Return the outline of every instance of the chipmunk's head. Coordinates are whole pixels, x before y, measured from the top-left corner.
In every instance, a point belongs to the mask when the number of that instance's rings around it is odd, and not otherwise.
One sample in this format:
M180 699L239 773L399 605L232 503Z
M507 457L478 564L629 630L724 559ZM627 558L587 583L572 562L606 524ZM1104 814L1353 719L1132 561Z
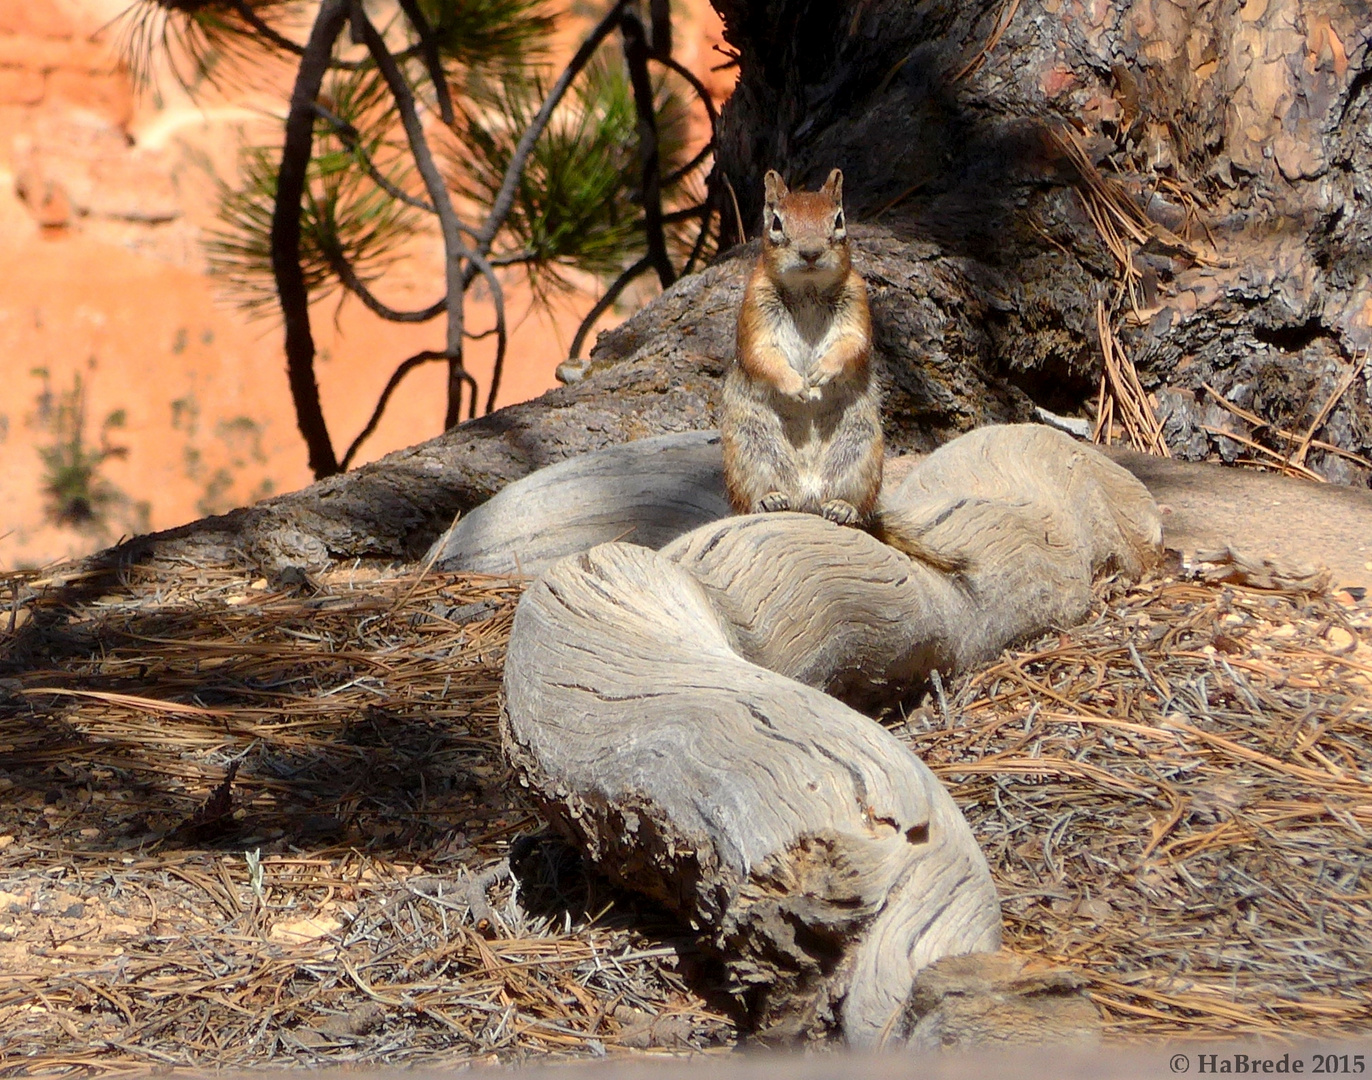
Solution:
M765 197L763 243L764 256L774 276L789 288L828 288L842 281L850 268L850 257L842 199L842 172L833 168L822 188L815 192L790 191L779 173L770 169L765 176Z

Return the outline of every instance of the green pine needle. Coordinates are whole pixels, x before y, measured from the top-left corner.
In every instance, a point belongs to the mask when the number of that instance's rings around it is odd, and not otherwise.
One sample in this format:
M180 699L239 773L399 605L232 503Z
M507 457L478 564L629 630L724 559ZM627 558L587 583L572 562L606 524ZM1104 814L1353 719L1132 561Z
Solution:
M334 74L321 97L331 112L352 130L342 137L332 122L317 120L314 153L309 166L301 216L300 262L311 299L326 297L342 286L334 269L339 259L345 260L364 283L373 281L400 257L402 245L418 230L423 213L386 193L366 172L368 159L394 187L409 192L412 169L393 142L387 109L388 95L384 84L371 70ZM220 226L211 232L207 242L211 271L223 281L229 295L252 315L268 314L276 308L277 296L271 257L271 224L276 198L280 150L249 146L242 154L242 184L237 188L221 185Z
M545 0L418 0L420 8L434 29L441 55L464 68L497 70L526 67L541 61L546 55L555 21Z
M642 215L637 189L641 175L633 94L621 62L602 54L590 63L534 148L517 190L515 202L500 237L507 251L527 254L526 266L537 294L546 299L549 290L571 287L566 271L576 269L608 278L616 275L644 249ZM453 185L460 195L483 208L493 202L520 136L538 109L546 93L541 81L510 73L493 82L461 111L458 149L450 163ZM657 95L661 173L665 177L681 164L687 112L677 98L662 87ZM674 202L674 193L668 192L663 201Z
M247 0L241 5L230 0L136 0L118 16L120 54L138 86L150 86L157 55L165 56L174 77L188 91L223 78L226 73L277 49L275 45L263 35L243 13L244 6L256 20L269 25L301 8L301 0Z

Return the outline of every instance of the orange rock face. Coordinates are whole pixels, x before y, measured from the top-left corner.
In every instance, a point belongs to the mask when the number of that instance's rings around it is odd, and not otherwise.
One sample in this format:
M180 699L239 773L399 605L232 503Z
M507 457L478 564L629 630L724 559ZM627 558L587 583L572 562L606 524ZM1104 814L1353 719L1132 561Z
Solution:
M171 84L140 97L117 61L112 33L97 34L129 0L0 0L0 502L0 568L31 565L94 550L126 534L171 526L303 485L311 480L287 388L279 324L273 317L253 321L223 300L207 273L202 232L215 224L216 177L233 178L239 144L279 141L284 71L264 86L190 101ZM382 387L403 357L442 345L442 322L410 327L382 323L354 301L317 304L314 321L323 408L339 456L366 422ZM506 299L513 335L498 403L521 401L554 385L553 371L599 286L590 280L551 317L532 306L528 291L513 282ZM409 376L357 460L362 463L440 432L444 407L444 370L434 364ZM425 307L440 294L441 266L436 240L421 237L376 290L397 307ZM708 2L683 5L676 53L723 97L729 76L709 72L720 30ZM495 347L488 339L469 346L468 366L486 391ZM467 325L479 331L493 322L488 303L470 295Z

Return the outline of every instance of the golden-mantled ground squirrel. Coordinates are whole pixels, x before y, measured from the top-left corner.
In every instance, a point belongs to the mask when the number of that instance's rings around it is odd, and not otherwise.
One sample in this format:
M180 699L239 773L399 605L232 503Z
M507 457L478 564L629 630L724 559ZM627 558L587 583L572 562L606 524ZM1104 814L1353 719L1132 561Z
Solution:
M731 502L738 513L785 510L818 513L840 524L868 524L881 488L883 453L878 380L871 366L871 325L864 281L852 268L842 201L842 173L835 168L819 192L790 192L777 171L766 173L763 249L750 278L738 320L736 361L724 380L722 427L725 477Z
M762 252L749 279L738 319L736 357L725 378L722 417L724 473L730 501L738 514L788 510L819 514L838 524L859 526L910 555L945 571L959 570L960 564L928 549L907 527L876 512L883 471L880 383L871 361L871 322L864 280L853 270L842 201L842 172L834 168L818 192L790 191L777 171L766 172Z

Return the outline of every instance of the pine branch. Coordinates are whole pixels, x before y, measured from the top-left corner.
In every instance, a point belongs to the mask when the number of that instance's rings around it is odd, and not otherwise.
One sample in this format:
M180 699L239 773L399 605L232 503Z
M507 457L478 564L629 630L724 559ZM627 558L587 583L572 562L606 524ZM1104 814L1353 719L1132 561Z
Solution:
M600 44L619 23L628 0L617 0L580 46L553 86L539 111L519 139L487 218L475 239L478 251L482 256L489 254L494 238L503 226L513 206L519 181L531 152L572 82L589 61Z
M284 35L265 20L261 18L246 0L233 0L234 9L249 27L271 44L284 51L299 56L304 56L306 47ZM331 70L359 71L363 65L358 61L348 61L331 58L329 64ZM398 59L408 59L417 54L419 46L414 46L396 55Z
M438 41L433 28L425 17L416 0L399 0L400 7L414 28L420 40L420 49L438 100L440 116L444 124L451 127L455 121L452 100L442 63Z
M652 59L664 65L684 79L693 89L704 106L711 129L711 138L691 160L668 176L663 182L663 187L671 187L695 170L709 154L713 153L717 144L718 113L711 96L701 80L691 71L670 55L653 54Z
M492 256L489 261L493 267L507 267L536 261L541 257L537 251L509 252Z
M650 54L644 26L635 13L625 11L620 19L626 60L638 115L639 148L642 165L641 195L643 207L647 255L664 290L672 285L677 276L666 247L661 199L660 157L654 93L647 65Z
M299 56L304 56L305 47L283 35L258 15L246 0L233 0L234 9L248 26L264 39L278 48Z
M430 321L445 311L447 306L446 298L438 300L427 308L415 311L406 311L393 308L377 298L363 280L359 277L351 264L341 253L331 252L328 256L330 266L345 288L357 296L368 309L387 321L412 324Z
M615 301L627 286L640 275L652 267L651 257L645 255L622 273L609 287L604 295L600 298L580 324L572 342L569 355L569 359L577 359L584 344L585 339L595 322Z
M675 224L699 217L709 209L708 198L707 201L688 208L670 212L663 215L663 224Z
M440 350L425 350L403 361L389 379L367 424L349 446L341 462L341 469L346 470L354 459L362 444L375 432L390 398L406 375L415 368L426 362L448 359L448 354ZM477 384L469 373L462 371L460 377L470 386L474 402L477 394Z
M713 139L703 146L691 160L667 176L662 182L662 187L672 187L696 169L715 149L715 144Z
M448 321L446 349L449 360L449 391L444 430L460 422L461 385L470 378L463 365L464 293L478 272L489 282L496 317L498 344L486 411L491 411L502 373L507 344L507 334L502 287L483 250L468 249L460 236L466 229L458 219L445 182L435 162L416 109L414 96L400 69L359 2L354 0L352 9L354 21L394 99L416 163L438 217L445 247L446 306ZM470 415L475 417L476 403L474 390Z
M310 466L317 479L340 471L323 415L314 370L315 349L310 326L308 291L300 262L301 206L311 154L315 116L314 105L329 67L333 48L347 20L350 0L322 0L299 66L288 114L271 231L272 266L284 320L288 375L300 430L307 444Z
M696 75L674 58L669 55L663 55L653 54L652 59L673 71L690 84L700 99L706 111L711 127L712 133L717 129L718 117L717 110L709 93L703 83Z
M718 195L719 187L711 182L706 200L699 208L702 212L701 227L694 244L682 271L682 276L690 275L696 262L701 256L708 238L711 224L713 220L714 204Z
M455 426L460 420L461 374L465 374L463 363L464 275L461 263L463 252L459 223L446 185L437 167L417 113L413 94L398 65L358 0L353 0L351 9L353 24L376 64L392 95L413 156L438 218L445 250L446 307L448 318L446 350L449 361L448 405L445 414L445 429Z
M505 315L503 293L489 264L482 258L481 263L485 268L483 272L492 286L492 301L495 308L497 347L492 370L492 375L486 405L486 414L492 412L502 376L508 343L507 325Z
M670 0L650 0L651 51L654 57L670 57L672 50L672 27L670 15Z
M335 114L317 101L314 106L316 113L331 125L346 149L357 157L374 183L393 198L427 213L435 213L434 207L399 188L377 168L363 146L356 127Z

